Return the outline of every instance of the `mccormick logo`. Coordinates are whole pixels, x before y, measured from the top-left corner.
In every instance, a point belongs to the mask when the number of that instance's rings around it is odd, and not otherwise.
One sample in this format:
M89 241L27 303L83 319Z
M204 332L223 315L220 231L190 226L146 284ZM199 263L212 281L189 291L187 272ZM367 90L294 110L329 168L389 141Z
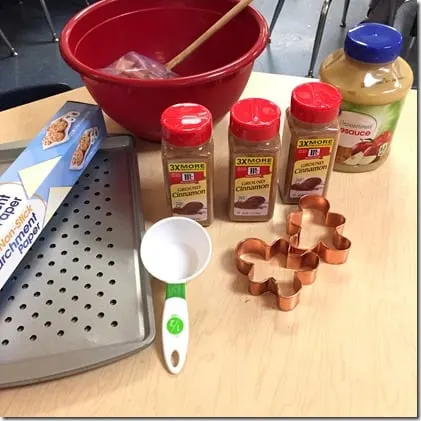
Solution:
M181 181L184 182L191 182L195 180L195 174L194 172L192 173L182 173L181 176Z
M248 167L247 171L249 176L256 176L260 175L260 167Z

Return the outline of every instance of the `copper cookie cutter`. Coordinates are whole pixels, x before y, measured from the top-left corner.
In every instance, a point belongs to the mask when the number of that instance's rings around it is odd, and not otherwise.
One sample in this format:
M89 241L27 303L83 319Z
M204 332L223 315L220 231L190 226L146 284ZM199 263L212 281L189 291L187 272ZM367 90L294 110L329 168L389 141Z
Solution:
M289 236L289 241L292 247L293 253L302 253L309 251L316 253L323 261L329 264L343 264L347 259L351 245L351 241L342 235L343 229L346 221L345 217L341 214L329 212L330 208L330 202L325 198L318 195L307 195L300 198L298 205L299 210L289 214L287 222L287 232ZM321 212L324 217L324 225L328 228L334 228L331 238L333 247L329 247L326 243L320 241L313 247L307 250L299 247L301 229L302 217L305 210L313 210Z
M239 243L236 248L236 266L239 272L248 276L249 282L249 290L250 294L257 296L266 292L270 292L276 295L279 309L283 311L289 311L294 309L299 303L302 286L312 284L316 278L316 273L319 263L319 257L315 253L308 251L301 254L293 253L289 242L285 239L281 238L270 245L259 239L255 238L249 238ZM273 257L280 256L285 258L285 268L290 269L295 271L292 286L292 294L283 294L278 281L272 277L257 281L253 281L254 267L254 263L248 262L242 257L247 254L254 254L262 257L265 261L269 261Z

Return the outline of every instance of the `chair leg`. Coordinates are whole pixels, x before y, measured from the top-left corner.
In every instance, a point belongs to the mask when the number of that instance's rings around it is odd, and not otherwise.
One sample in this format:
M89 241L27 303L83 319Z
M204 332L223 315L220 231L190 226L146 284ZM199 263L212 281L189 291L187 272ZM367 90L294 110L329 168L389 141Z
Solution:
M283 7L285 2L285 0L279 0L277 3L271 22L269 31L271 36L272 33L275 25Z
M321 10L315 39L313 47L312 56L311 55L310 65L307 77L313 77L314 68L318 55L321 43L322 38L327 17L328 13L332 0L324 0L324 2Z
M52 41L54 42L58 42L58 38L55 30L51 16L46 4L45 0L40 0L41 5L42 7L49 26L53 38Z
M16 50L15 50L10 42L2 30L0 28L0 36L3 40L9 49L11 54L11 56L17 56L18 54Z
M416 41L416 37L411 37L406 48L405 49L402 53L401 56L406 60L408 60L408 58L411 53L411 52L415 45Z
M390 3L389 7L388 22L387 24L390 26L394 26L394 21L396 16L397 10L397 4L396 0L392 0Z
M345 0L344 5L343 13L341 22L340 26L343 28L346 27L346 20L349 7L350 3L350 0Z

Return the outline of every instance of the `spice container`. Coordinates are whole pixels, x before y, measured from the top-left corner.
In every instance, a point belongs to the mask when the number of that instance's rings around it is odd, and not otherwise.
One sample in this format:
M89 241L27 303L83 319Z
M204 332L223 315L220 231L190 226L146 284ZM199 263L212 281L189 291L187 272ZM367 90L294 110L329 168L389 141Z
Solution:
M230 178L229 189L229 218L233 221L266 221L272 218L276 199L276 190L277 172L280 143L279 129L280 125L280 110L278 106L270 101L258 98L251 98L239 101L231 108L229 135L230 160L229 165Z
M333 167L339 134L339 128L338 115L342 98L340 92L333 86L318 82L313 82L300 85L293 90L291 98L291 106L286 111L282 144L279 183L280 193L284 203L296 204L303 195L312 194L326 195L331 172Z
M363 172L373 170L384 163L389 154L393 133L397 124L406 95L413 83L413 73L407 62L399 57L403 36L396 30L386 25L374 23L366 23L349 30L346 38L344 48L336 51L327 57L320 67L320 79L337 87L343 95L340 119L341 134L334 169L347 172Z
M203 226L207 226L213 221L214 215L213 195L214 163L213 155L214 149L212 134L212 117L210 111L202 105L185 103L174 105L166 109L161 116L162 134L162 152L164 176L169 214L188 217L198 222Z

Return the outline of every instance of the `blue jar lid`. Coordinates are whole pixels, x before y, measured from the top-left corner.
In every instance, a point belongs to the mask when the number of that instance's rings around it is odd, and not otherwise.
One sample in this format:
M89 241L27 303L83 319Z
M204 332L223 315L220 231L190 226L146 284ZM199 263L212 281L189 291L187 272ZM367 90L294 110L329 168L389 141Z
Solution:
M363 23L349 30L345 40L344 50L347 55L356 60L367 63L385 63L393 61L399 56L402 43L402 36L399 31L387 25L376 23Z

